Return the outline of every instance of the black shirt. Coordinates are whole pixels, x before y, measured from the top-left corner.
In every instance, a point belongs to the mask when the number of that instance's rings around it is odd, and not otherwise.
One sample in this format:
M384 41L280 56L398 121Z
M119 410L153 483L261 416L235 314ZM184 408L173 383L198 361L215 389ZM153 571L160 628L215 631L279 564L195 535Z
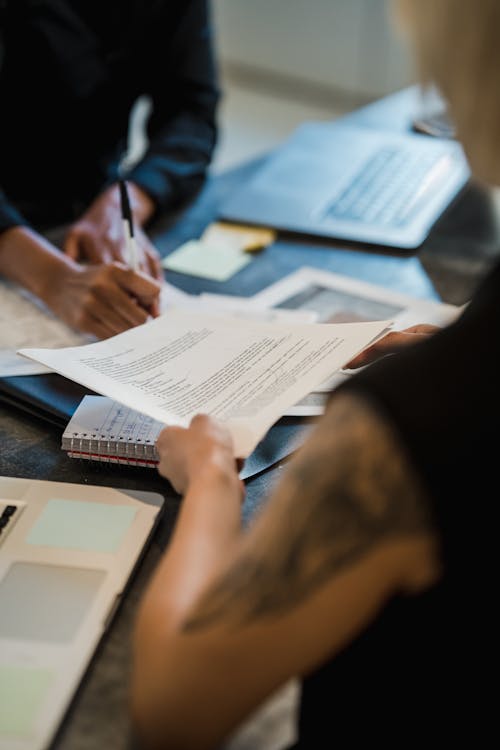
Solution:
M201 184L216 141L216 106L218 98L207 0L14 0L3 0L1 9L2 51L0 58L0 230L19 223L33 223L36 228L71 220L107 185L116 180L118 164L125 150L131 106L141 94L151 97L153 108L148 124L149 147L143 159L126 175L152 197L160 211L191 195Z
M328 664L304 680L300 724L300 748L355 748L367 740L383 747L411 747L418 742L430 746L444 741L448 747L460 742L467 747L484 747L495 715L488 675L496 679L493 656L496 650L496 555L498 532L494 516L500 496L498 470L500 451L500 393L497 367L500 362L500 265L490 274L457 322L411 350L383 359L353 378L341 388L367 397L398 431L402 446L421 477L431 500L442 548L443 576L437 585L420 595L395 598L365 632Z

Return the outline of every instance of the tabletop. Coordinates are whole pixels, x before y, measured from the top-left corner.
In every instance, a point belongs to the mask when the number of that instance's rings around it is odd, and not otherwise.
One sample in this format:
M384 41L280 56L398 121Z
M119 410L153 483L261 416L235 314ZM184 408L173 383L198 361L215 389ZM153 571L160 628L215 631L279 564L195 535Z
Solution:
M130 641L137 606L150 576L168 542L181 499L154 470L75 461L60 449L61 430L5 404L0 404L0 471L2 475L157 491L165 496L165 508L156 532L142 559L110 628L103 638L53 744L52 750L94 750L101 747L119 750L130 745L130 729L127 708ZM412 254L345 243L280 234L274 243L225 284L171 273L168 280L193 294L204 291L248 296L303 265L354 276L415 296L440 298L447 303L461 304L468 300L482 277L498 258L500 245L495 192L471 182L436 224L425 243ZM224 174L210 177L194 201L153 228L155 242L163 257L185 241L200 236L206 225L217 216L217 208L226 196L252 174L262 161L258 159ZM410 128L417 100L416 89L408 88L347 115L358 123L400 131ZM284 461L248 480L243 522L247 523L259 510L286 465Z

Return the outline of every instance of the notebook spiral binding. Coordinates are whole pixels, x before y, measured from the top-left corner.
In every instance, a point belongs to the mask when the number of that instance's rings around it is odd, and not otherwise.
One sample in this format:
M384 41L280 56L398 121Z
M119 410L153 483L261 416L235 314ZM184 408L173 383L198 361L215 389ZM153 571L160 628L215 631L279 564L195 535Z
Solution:
M62 447L67 453L69 457L83 460L125 465L155 468L159 462L159 457L155 446L150 440L144 441L137 439L136 443L120 436L115 440L102 436L73 433L71 437L63 436Z

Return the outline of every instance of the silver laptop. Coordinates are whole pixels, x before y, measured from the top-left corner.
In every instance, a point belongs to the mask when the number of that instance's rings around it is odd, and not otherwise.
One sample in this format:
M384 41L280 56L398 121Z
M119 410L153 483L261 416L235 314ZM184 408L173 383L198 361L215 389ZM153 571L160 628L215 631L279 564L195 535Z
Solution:
M120 491L112 488L0 477L0 749L5 750L45 750L50 744L95 650L115 611L132 572L153 530L164 501L157 493Z
M406 249L416 248L424 241L434 223L466 184L470 175L468 164L460 145L455 140L434 138L416 133L394 133L340 123L319 122L301 125L284 144L274 152L253 177L222 204L218 214L221 219L271 227L288 231Z

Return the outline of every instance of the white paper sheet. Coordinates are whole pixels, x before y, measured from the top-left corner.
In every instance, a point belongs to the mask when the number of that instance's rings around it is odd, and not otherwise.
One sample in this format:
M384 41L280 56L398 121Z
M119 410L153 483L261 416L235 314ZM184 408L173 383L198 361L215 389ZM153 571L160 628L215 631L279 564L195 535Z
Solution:
M311 310L297 310L279 309L266 306L257 301L255 297L245 297L225 295L220 295L209 293L201 293L199 297L200 302L207 304L210 309L239 317L246 317L250 319L261 320L267 322L300 323L313 323L318 322L318 317L317 313Z
M255 321L270 322L301 323L316 323L318 317L315 312L306 310L286 310L270 308L254 302L255 297L246 297L208 293L202 293L198 295L192 295L185 293L170 285L166 285L162 295L161 311L164 312L169 309L189 310L193 312L222 315L226 318L241 318Z
M171 309L155 320L107 340L80 347L55 350L23 349L20 353L101 394L107 396L165 423L187 425L196 413L208 413L226 422L233 435L236 456L247 457L269 429L286 411L364 348L370 340L388 325L387 321L337 325L293 325L257 323Z

